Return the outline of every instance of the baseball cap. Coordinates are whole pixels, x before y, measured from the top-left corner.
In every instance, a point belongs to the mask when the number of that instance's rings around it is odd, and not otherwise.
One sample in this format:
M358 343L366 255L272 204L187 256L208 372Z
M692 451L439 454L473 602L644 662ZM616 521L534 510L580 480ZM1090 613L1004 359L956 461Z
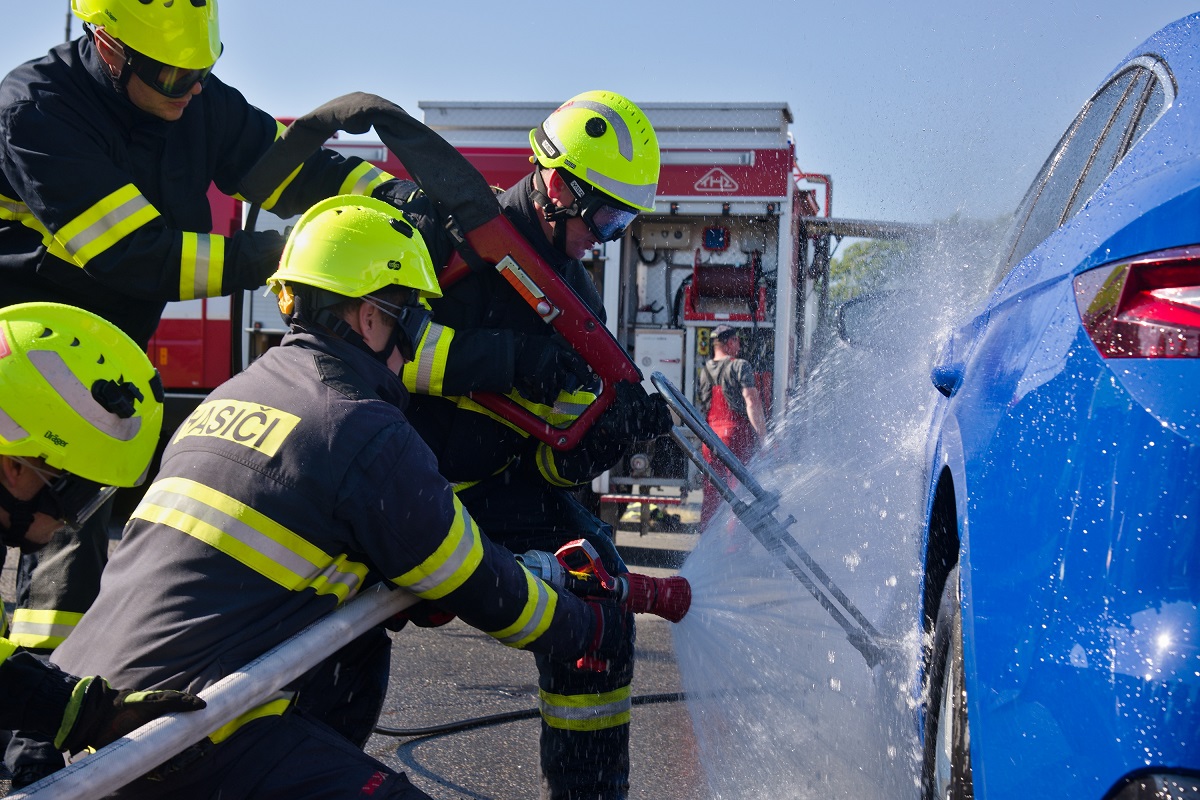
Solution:
M736 335L736 329L729 325L721 324L716 327L712 332L711 337L714 339L721 340L729 338Z

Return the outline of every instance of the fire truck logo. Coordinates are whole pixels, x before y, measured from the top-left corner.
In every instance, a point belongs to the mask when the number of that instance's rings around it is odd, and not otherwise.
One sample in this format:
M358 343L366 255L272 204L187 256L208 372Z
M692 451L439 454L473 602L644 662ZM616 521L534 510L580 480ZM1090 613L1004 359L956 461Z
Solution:
M739 185L735 179L719 167L714 167L694 184L694 190L701 192L728 193L738 191Z

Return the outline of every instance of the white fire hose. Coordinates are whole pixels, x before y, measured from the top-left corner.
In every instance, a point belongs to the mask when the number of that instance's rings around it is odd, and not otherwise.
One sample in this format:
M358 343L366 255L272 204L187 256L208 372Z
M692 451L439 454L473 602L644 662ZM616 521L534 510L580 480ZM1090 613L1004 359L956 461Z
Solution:
M171 714L152 721L94 753L7 797L11 800L88 800L109 794L172 757L270 697L274 693L377 624L416 603L419 598L400 589L388 590L382 586L369 590L256 659L240 671L236 671L199 693L208 705L204 710Z

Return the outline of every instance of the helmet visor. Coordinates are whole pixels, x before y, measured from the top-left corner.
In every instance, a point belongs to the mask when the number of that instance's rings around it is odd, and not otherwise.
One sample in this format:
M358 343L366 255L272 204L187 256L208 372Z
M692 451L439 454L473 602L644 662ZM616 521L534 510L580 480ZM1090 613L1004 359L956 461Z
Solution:
M129 54L129 65L139 79L164 96L174 99L181 98L189 94L197 83L203 84L211 73L213 66L200 69L186 69L165 64L127 47Z
M606 242L619 240L639 213L636 209L625 206L562 168L556 170L570 189L575 198L575 207L577 214L586 225L597 242Z
M630 210L616 207L607 203L586 206L580 215L598 242L606 242L619 240L637 216L637 212Z

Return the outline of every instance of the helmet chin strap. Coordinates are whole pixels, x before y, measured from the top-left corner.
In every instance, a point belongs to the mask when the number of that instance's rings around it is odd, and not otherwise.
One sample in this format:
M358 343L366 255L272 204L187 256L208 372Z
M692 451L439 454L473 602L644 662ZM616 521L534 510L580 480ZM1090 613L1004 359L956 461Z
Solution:
M533 190L531 194L532 199L541 207L543 217L553 225L552 245L559 251L566 255L567 221L571 218L578 216L578 209L576 203L566 207L557 206L549 197L548 190L539 166L535 170L533 176Z

